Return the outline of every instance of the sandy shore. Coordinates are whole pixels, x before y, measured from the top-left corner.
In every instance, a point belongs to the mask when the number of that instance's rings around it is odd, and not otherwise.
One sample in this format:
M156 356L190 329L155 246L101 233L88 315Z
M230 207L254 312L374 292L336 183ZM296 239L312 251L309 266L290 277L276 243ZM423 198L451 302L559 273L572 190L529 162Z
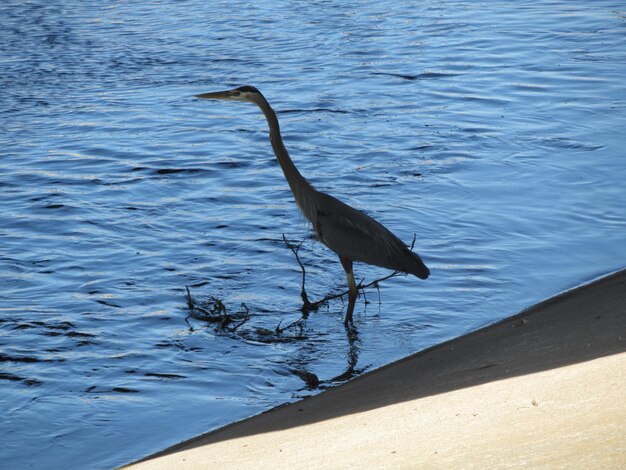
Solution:
M504 321L414 355L308 399L276 409L174 446L129 467L138 470L158 469L297 468L591 468L626 468L626 270L549 300Z

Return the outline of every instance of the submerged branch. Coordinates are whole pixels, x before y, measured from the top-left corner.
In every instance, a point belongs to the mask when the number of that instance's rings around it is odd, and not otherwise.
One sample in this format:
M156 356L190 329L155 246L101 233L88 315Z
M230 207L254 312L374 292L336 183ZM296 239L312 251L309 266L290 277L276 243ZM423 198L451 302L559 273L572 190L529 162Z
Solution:
M187 305L189 309L189 313L185 320L192 331L193 329L188 320L192 318L208 323L217 325L217 330L225 330L234 333L237 329L248 321L250 317L249 309L245 303L241 303L241 310L232 314L228 313L226 307L221 300L211 295L205 303L205 308L195 304L192 298L188 287L186 285L187 301Z
M305 287L306 272L304 266L299 257L298 253L300 248L304 242L304 239L296 246L289 242L284 234L282 234L282 238L287 246L293 253L301 269L302 273L301 296L303 303L302 311L305 312L314 308L309 300L306 292Z
M245 303L241 303L241 309L234 313L229 313L224 303L218 298L212 295L208 296L207 300L203 301L200 307L192 298L189 289L186 285L186 298L188 310L188 314L185 319L190 331L195 331L189 319L193 319L214 326L216 331L234 334L242 338L271 343L278 342L287 342L305 339L304 330L305 321L308 316L308 312L303 312L301 317L285 326L281 326L282 320L273 330L261 327L254 327L237 330L251 319L251 311ZM296 328L296 334L284 336L285 331Z

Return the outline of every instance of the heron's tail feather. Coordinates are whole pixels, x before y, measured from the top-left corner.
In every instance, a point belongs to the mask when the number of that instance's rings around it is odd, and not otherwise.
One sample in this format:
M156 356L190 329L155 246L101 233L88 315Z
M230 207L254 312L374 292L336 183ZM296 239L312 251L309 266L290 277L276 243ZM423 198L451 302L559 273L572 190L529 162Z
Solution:
M409 255L407 262L407 267L406 272L414 275L421 279L426 279L430 276L430 271L419 256L415 253L409 250L408 249Z

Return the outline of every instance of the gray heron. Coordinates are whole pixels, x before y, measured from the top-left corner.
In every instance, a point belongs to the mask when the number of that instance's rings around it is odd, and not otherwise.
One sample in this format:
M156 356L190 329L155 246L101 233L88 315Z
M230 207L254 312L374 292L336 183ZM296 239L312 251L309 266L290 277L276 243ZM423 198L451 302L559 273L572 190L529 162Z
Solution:
M251 86L243 86L230 90L198 94L195 98L240 101L254 103L259 107L265 116L269 127L269 137L274 152L299 208L311 224L317 239L337 254L347 276L349 304L344 321L346 326L352 323L352 316L358 291L353 272L353 261L362 262L414 275L421 279L428 278L430 271L419 256L410 249L388 229L371 217L327 194L316 190L299 172L284 146L276 113L259 90Z

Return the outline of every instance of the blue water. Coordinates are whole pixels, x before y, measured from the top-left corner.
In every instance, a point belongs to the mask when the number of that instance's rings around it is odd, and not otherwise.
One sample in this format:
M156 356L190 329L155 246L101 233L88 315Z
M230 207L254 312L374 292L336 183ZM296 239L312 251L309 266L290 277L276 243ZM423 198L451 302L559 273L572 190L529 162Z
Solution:
M208 430L313 393L301 377L315 373L324 388L338 383L343 372L358 374L515 313L547 297L626 265L626 12L622 2L594 1L465 2L457 1L287 2L239 1L89 2L32 0L2 2L0 37L0 409L0 460L5 468L111 468ZM430 280L399 276L367 290L355 308L356 337L348 337L341 322L346 303L337 299L311 315L301 328L270 336L266 331L300 318L300 269L280 237L305 241L300 253L307 270L307 291L313 300L345 287L345 277L335 255L311 239L270 149L264 118L253 105L195 100L192 95L245 84L258 86L279 113L286 144L302 173L316 186L377 217L408 244L416 233L415 248L433 271ZM217 296L231 313L249 307L250 319L233 333L187 317L185 285L198 303ZM356 277L367 282L389 273L382 269L356 264Z

